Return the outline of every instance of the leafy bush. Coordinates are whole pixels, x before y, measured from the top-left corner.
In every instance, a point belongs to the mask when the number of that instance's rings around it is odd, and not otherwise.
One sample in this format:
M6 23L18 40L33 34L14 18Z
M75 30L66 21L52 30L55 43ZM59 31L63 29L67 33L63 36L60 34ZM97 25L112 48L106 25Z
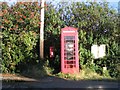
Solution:
M38 34L39 29L39 25L40 23L39 18L39 14L38 12L40 8L37 3L23 3L19 2L21 3L16 3L16 4L10 7L6 4L8 3L2 3L2 13L3 11L2 20L2 27L1 25L3 38L2 47L2 60L3 58L2 65L2 72L13 72L13 74L16 70L16 65L17 67L20 63L27 64L32 61L33 62L34 60L38 60L38 56L36 46L38 41L38 37L39 33Z

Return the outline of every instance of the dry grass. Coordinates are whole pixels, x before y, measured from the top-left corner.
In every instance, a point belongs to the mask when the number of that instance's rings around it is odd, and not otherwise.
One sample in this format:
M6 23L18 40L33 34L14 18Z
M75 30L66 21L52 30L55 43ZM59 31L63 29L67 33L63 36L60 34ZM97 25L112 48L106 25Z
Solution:
M89 69L84 69L79 72L81 73L75 74L65 74L61 73L61 72L55 75L56 76L66 79L71 80L101 80L105 79L112 80L116 80L110 77L100 76L102 75L100 75L95 72L94 72Z
M0 74L0 76L2 79L3 80L7 80L8 82L8 80L21 81L38 81L36 79L30 78L23 76L15 74L11 74L7 73L9 74Z

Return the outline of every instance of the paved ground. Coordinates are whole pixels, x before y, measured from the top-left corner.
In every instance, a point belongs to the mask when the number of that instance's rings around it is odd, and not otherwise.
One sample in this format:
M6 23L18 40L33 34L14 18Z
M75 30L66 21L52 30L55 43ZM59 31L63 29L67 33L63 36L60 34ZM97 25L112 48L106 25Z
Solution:
M120 82L118 81L100 80L102 81L96 80L83 80L77 81L67 80L56 77L49 76L49 77L44 78L39 80L27 81L13 82L15 81L11 82L3 82L2 88L53 88L51 89L56 88L85 88L90 89L99 88L101 90L120 90Z

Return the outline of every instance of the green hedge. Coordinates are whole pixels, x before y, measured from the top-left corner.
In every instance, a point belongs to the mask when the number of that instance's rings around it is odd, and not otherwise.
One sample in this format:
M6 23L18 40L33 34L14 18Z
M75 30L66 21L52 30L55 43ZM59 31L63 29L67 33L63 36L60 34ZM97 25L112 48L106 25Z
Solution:
M38 59L38 54L36 46L39 38L39 27L40 23L39 19L40 15L38 12L39 12L40 6L39 7L38 3L16 3L16 4L12 6L8 6L7 3L2 3L2 13L3 11L2 20L2 24L1 29L2 27L2 34L3 36L2 41L3 39L2 46L2 72L8 73L17 71L16 70L16 67L21 63L25 64L26 63L33 62Z

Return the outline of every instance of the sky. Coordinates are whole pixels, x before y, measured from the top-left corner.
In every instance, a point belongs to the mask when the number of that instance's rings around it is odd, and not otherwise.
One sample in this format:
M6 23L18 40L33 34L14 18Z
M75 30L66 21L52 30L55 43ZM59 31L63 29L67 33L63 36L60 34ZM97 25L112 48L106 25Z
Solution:
M50 0L56 2L55 3L60 1L63 2L63 1L66 2L70 2L68 1L73 2L84 2L91 1L89 2L97 1L98 2L105 1L109 2L109 7L113 8L117 10L118 10L118 3L120 0L52 0ZM47 0L45 1L51 1L49 0Z
M84 2L88 1L92 2L95 1L99 2L104 1L102 0L44 0L47 1L51 1L55 3L61 2L65 1L63 2L69 2L67 1L74 2ZM104 0L105 1L109 2L109 7L113 8L117 10L118 10L118 3L120 0ZM6 1L10 3L8 4L11 4L17 1L27 1L25 2L34 1L39 1L37 0L0 0L2 2L6 2Z

